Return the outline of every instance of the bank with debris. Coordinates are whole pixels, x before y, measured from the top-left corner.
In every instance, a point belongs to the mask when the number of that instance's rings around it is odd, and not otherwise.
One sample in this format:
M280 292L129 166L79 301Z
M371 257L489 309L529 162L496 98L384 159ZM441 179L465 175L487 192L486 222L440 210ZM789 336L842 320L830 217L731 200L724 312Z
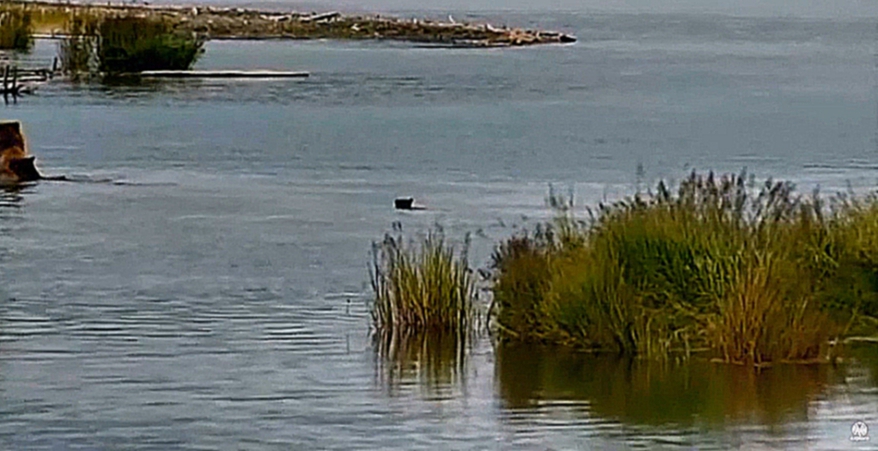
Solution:
M19 1L14 3L25 6L33 12L37 31L42 34L57 36L64 34L65 19L77 14L87 14L99 16L129 14L161 18L172 23L176 30L195 33L208 39L364 39L394 40L454 46L495 47L576 42L574 37L565 33L520 28L496 27L486 23L459 23L450 18L446 21L408 19L378 15L348 15L337 12L314 13L269 11L241 8L227 8L211 6L162 6L122 4L62 3Z

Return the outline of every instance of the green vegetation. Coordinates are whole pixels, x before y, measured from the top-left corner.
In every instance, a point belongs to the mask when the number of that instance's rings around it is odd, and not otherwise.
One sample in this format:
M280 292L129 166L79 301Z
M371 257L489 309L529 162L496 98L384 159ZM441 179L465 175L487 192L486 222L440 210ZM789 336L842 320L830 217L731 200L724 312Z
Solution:
M3 2L0 5L0 50L29 51L33 43L32 34L33 30L31 13L25 5L16 5Z
M134 73L150 70L185 70L190 69L202 52L204 41L191 36L184 36L176 33L169 22L157 19L151 19L132 16L106 17L99 26L100 39L97 51L100 71L106 73Z
M74 77L96 73L98 67L97 56L99 19L87 11L83 13L74 12L66 22L65 27L66 37L59 44L58 53L62 71Z
M796 195L790 183L767 181L759 190L743 176L704 176L693 173L674 193L662 182L654 193L643 194L591 211L589 221L577 221L568 202L553 200L559 214L555 222L507 240L497 248L493 257L494 285L493 325L501 338L511 341L557 343L593 350L655 358L706 350L725 362L759 365L784 361L811 361L828 356L830 339L874 330L878 313L878 199L841 196L826 204L816 192L810 197Z
M455 333L463 335L473 328L474 314L474 300L476 296L475 278L468 265L467 256L469 241L468 236L460 253L456 258L453 246L446 244L442 231L429 233L418 246L413 244L405 246L401 237L386 236L383 242L374 244L371 278L375 299L372 309L373 325L383 333L409 334L422 333Z
M73 14L67 21L66 30L68 37L59 45L59 54L63 70L71 75L101 73L110 75L136 73L148 70L189 70L203 51L204 40L191 36L186 36L177 32L169 22L163 19L139 17L131 15L105 16L87 11L81 14Z

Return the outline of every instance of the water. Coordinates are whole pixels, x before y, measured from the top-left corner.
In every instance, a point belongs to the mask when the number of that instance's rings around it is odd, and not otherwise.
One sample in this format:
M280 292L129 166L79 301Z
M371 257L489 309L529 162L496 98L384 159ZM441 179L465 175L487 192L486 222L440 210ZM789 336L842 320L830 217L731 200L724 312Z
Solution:
M547 217L544 201L550 183L563 192L572 188L580 205L616 198L663 177L679 178L693 168L738 171L794 180L805 190L869 189L875 187L878 122L875 69L878 15L866 4L847 2L835 9L813 6L791 16L789 7L676 6L639 13L636 5L560 5L545 10L454 12L455 17L558 29L578 35L577 45L519 49L467 50L430 49L395 43L290 42L212 42L200 68L274 68L312 71L309 80L171 82L125 86L52 84L2 111L3 118L21 119L44 172L69 175L86 182L36 184L0 197L0 449L650 449L867 449L876 442L851 443L851 423L861 420L878 430L878 355L866 348L855 362L837 367L778 367L760 373L704 363L658 366L589 358L556 350L492 346L486 338L461 352L459 343L418 341L379 355L367 329L369 246L397 221L413 236L438 223L456 240L473 233L473 261L483 266L494 242ZM430 209L402 214L391 209L394 197L410 195ZM55 44L40 42L33 58L51 60ZM426 14L445 14L441 3Z

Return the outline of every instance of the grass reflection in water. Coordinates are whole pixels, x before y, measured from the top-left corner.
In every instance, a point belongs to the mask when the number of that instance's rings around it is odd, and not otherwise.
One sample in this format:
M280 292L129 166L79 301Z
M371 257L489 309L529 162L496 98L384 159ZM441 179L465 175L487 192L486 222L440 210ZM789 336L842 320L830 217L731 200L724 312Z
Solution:
M700 425L717 426L738 423L750 423L773 426L791 421L808 420L810 402L823 393L824 389L842 377L843 369L826 365L779 365L759 370L744 366L711 363L706 361L693 360L683 364L592 355L562 349L520 345L500 345L497 349L495 377L500 397L506 408L533 408L551 401L578 401L589 407L582 413L632 424L690 426Z
M373 346L376 354L377 379L393 395L410 385L418 385L428 397L445 398L452 396L456 388L464 382L467 359L467 351L470 339L466 334L450 333L388 333L375 333Z

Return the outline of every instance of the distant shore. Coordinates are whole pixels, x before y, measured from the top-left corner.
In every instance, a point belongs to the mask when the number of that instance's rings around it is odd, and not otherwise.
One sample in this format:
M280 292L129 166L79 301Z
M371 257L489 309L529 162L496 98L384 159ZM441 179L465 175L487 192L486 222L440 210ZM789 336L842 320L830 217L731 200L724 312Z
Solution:
M371 15L347 15L337 12L314 13L265 11L235 7L150 5L97 3L60 3L40 1L14 1L32 9L35 14L35 30L42 35L63 35L66 19L77 12L101 16L121 13L159 17L172 23L176 29L198 34L208 39L297 39L392 40L465 47L500 47L566 43L575 42L575 37L559 32L517 28L495 27L489 24L458 23L451 16L447 22Z

